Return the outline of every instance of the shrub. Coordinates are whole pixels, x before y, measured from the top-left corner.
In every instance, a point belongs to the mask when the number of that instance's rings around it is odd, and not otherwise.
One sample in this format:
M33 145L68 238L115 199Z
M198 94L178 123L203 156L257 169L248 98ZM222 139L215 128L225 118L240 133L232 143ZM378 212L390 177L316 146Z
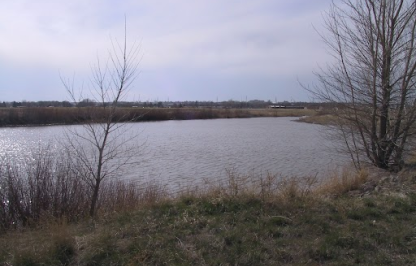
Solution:
M78 166L68 159L66 154L53 154L45 149L35 153L32 158L20 163L12 160L0 166L0 231L12 228L37 225L45 220L57 220L66 219L70 222L79 220L88 216L90 203L89 192L93 188L73 169ZM98 211L102 213L131 210L141 204L154 204L167 196L167 191L161 186L156 183L150 183L139 186L132 182L114 179L103 182L103 188L99 195L98 206Z

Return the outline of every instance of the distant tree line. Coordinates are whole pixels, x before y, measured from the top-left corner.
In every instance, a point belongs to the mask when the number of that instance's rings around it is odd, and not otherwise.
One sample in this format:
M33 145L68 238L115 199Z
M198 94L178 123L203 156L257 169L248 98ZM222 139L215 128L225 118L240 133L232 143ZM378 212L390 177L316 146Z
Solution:
M326 108L333 107L331 103L294 102L284 101L276 102L260 100L239 101L233 100L229 100L225 101L216 101L218 102L210 101L146 101L142 102L124 101L117 102L117 107L129 107L152 108L180 108L184 107L199 108L229 108L233 109L254 108L267 108L273 105L284 106L304 106L313 109ZM98 107L103 105L103 103L97 102L95 100L86 98L76 103L65 101L23 101L19 102L15 101L9 102L0 102L0 107L12 107L16 108L29 107Z
M15 101L9 102L2 101L0 104L0 107L73 107L74 105L68 101L23 101L19 102Z

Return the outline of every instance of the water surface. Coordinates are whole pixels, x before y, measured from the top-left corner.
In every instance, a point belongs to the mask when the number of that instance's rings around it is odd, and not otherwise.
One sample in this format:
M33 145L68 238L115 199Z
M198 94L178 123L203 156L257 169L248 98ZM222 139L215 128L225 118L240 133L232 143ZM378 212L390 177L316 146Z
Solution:
M197 184L204 180L211 180L221 178L225 178L227 170L233 170L243 174L255 174L277 173L286 176L309 176L322 175L345 162L345 157L335 152L331 147L331 142L327 139L322 126L296 122L292 121L296 118L250 118L248 119L231 119L170 121L128 124L129 131L121 133L126 135L139 133L134 143L140 147L135 159L135 163L121 177L134 179L141 182L153 180L166 184L171 188ZM33 152L40 151L42 146L48 145L48 150L59 149L59 142L68 126L50 126L48 127L32 127L4 128L0 129L0 156L20 160L30 157ZM78 130L82 130L82 126L74 126Z

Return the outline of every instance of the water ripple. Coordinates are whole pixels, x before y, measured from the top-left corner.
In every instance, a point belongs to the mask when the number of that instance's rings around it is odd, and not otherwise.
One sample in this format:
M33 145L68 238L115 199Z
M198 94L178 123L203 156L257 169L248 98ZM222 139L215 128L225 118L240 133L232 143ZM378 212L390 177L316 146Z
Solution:
M342 165L346 158L330 149L331 143L325 136L321 126L294 122L292 118L256 118L252 119L229 119L207 120L173 121L131 124L128 131L123 134L134 134L141 132L137 140L142 146L140 152L135 159L138 163L129 168L122 177L144 182L156 180L171 187L175 188L192 184L202 184L202 180L214 180L226 177L226 170L234 169L241 173L264 174L268 172L273 173L278 173L285 176L304 176L319 175L335 165ZM36 152L47 146L49 150L59 149L58 139L64 135L65 126L46 127L0 128L0 158L19 162L31 157ZM82 126L76 126L77 130L82 130Z

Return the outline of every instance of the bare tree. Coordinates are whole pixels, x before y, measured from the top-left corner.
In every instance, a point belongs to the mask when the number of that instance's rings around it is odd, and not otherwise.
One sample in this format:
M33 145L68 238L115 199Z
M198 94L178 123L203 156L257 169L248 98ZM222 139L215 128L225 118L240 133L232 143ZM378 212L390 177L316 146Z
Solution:
M111 41L112 45L107 62L104 66L97 59L97 65L92 68L91 86L88 91L88 96L94 98L95 106L83 107L79 108L83 130L72 129L68 131L65 146L71 154L76 163L78 172L91 187L91 195L90 216L94 216L97 208L97 202L99 198L100 186L104 179L115 176L125 167L131 163L134 156L137 152L136 134L126 134L128 121L118 109L118 104L126 94L138 73L138 66L140 62L140 45L134 44L128 48L126 24L125 22L124 43ZM74 102L78 103L87 101L82 95L77 98L73 81L61 78L66 90Z
M335 59L334 63L316 74L319 80L318 85L308 88L320 101L336 103L338 107L334 112L338 119L338 124L335 128L340 132L343 140L356 167L360 168L364 162L369 162L379 168L394 170L402 169L404 154L409 144L409 139L415 132L414 124L416 117L416 51L415 47L416 37L416 0L341 0L332 3L330 11L326 15L325 25L327 31L322 37Z

